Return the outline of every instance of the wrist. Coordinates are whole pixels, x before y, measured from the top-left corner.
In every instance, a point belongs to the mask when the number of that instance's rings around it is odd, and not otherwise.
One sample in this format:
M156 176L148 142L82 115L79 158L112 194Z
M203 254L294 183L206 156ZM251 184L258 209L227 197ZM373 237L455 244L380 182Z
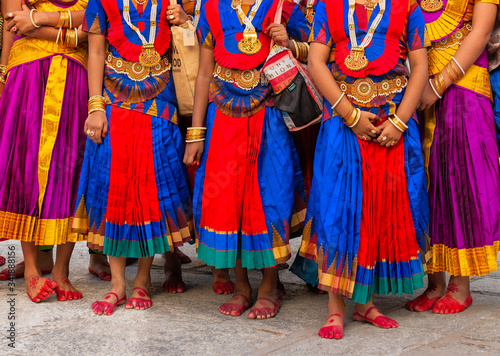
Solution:
M47 17L45 12L41 12L35 11L33 13L33 19L35 24L39 26L43 26L46 25L47 21Z

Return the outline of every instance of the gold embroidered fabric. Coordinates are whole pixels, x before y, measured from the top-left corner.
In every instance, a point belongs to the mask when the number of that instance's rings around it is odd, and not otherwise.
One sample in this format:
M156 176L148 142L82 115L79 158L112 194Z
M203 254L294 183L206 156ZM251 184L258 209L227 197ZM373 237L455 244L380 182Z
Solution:
M214 76L224 81L232 83L238 87L245 90L250 90L254 88L261 83L261 72L256 69L244 70L231 69L223 67L216 63L214 70Z
M126 74L131 80L138 81L142 81L151 75L154 76L159 76L164 73L171 69L171 63L169 62L167 57L163 57L157 65L151 67L147 67L137 62L131 62L123 60L124 59L114 57L109 51L106 56L106 65L112 69L119 74Z
M402 91L407 86L408 80L406 76L399 76L393 79L386 79L377 83L368 78L360 78L349 84L349 83L342 81L337 82L340 88L349 98L358 103L365 104L369 103L374 100L377 96L381 96L385 97Z

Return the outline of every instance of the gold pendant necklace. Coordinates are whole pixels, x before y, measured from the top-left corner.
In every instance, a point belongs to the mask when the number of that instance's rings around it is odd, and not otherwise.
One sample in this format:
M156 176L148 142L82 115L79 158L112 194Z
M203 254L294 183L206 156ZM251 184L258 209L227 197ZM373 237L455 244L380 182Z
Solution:
M260 41L257 37L257 33L254 31L244 31L243 34L243 39L238 42L238 48L242 53L250 55L258 53L261 49L262 45Z
M146 45L142 45L141 53L139 57L139 62L146 67L152 67L156 65L160 62L161 58L161 57L154 47L154 44L144 44Z
M142 43L141 49L141 53L139 56L139 63L146 67L152 67L158 64L161 58L160 54L155 50L154 43L155 38L156 34L156 30L157 22L156 24L157 8L157 0L151 0L152 2L150 16L150 26L149 40L148 42L136 26L132 24L130 17L130 11L129 0L123 0L123 17L125 21L131 29L135 31Z
M242 0L232 0L231 7L238 12L237 13L241 21L245 26L243 33L243 37L238 43L238 48L240 52L244 54L251 55L258 53L262 49L262 44L258 38L258 36L254 26L253 27L252 21L260 6L263 0L257 0L253 6L250 11L249 16L246 16L241 7L242 5Z
M355 4L355 0L349 0L348 23L349 33L351 48L349 55L345 57L344 63L347 69L354 71L359 71L367 67L369 62L365 55L365 49L371 42L376 29L381 21L385 10L386 0L380 0L379 2L380 10L370 27L367 34L360 45L358 45L354 20Z
M420 4L421 7L424 12L431 13L436 12L442 9L444 5L442 0L423 0Z
M359 71L367 67L368 63L368 61L364 54L364 48L362 47L356 46L358 47L351 47L351 50L349 54L346 58L344 63L349 70L354 71Z

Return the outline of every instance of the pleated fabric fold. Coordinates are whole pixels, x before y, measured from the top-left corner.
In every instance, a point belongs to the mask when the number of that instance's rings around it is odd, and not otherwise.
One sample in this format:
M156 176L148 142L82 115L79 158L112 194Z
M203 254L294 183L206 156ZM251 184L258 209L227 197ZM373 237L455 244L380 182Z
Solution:
M88 234L89 247L112 256L135 257L139 258L170 251L190 240L193 227L190 197L186 169L182 162L183 158L183 145L181 135L177 126L168 120L108 105L107 110L109 133L103 140L103 144L97 145L88 139L78 195L79 203L75 217L74 230Z
M429 193L431 216L430 230L432 261L428 267L428 273L445 272L459 276L480 276L497 270L497 256L500 246L500 187L499 164L494 125L494 118L490 99L460 87L451 86L430 114L436 118L433 142L430 149L429 170L430 186Z
M424 258L428 220L428 210L425 186L426 182L416 123L411 120L402 140L392 148L385 148L376 143L359 141L351 130L337 116L322 123L315 154L314 173L303 239L299 253L301 257L316 261L318 265L318 274L312 273L310 262L298 261L303 268L307 267L307 271L300 271L299 275L308 282L324 290L344 295L363 305L370 300L372 294L392 294L412 293L423 286ZM298 265L293 270L300 269Z
M290 232L301 227L305 214L305 193L299 164L292 137L284 124L279 111L269 106L249 117L231 117L219 111L213 103L209 105L207 116L207 136L201 164L196 173L194 193L193 198L195 221L198 239L198 258L217 268L234 268L237 259L241 258L243 267L253 269L272 267L289 259L291 254L289 244Z

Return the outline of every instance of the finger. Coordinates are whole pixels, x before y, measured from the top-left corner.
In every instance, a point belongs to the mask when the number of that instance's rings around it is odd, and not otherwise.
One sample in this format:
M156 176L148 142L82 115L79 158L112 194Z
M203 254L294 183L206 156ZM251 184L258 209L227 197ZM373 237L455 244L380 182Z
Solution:
M281 25L276 23L272 23L265 29L264 33L266 33L266 34L272 29L278 27L282 26Z
M22 10L25 11L29 10L29 8L24 4L22 4Z
M108 132L108 124L107 120L106 120L103 125L102 131L102 135L103 139L105 137L107 132Z
M368 142L372 140L371 139L368 135L362 134L361 133L358 137L360 140Z
M15 15L11 12L7 14L5 18L7 20L11 20L14 16Z
M16 24L14 20L11 20L7 22L7 27L6 25L7 31L10 31L15 25Z
M167 10L173 10L180 6L181 5L176 4L174 5L169 5L167 6Z
M198 167L200 165L202 152L200 149L197 153L196 159Z

